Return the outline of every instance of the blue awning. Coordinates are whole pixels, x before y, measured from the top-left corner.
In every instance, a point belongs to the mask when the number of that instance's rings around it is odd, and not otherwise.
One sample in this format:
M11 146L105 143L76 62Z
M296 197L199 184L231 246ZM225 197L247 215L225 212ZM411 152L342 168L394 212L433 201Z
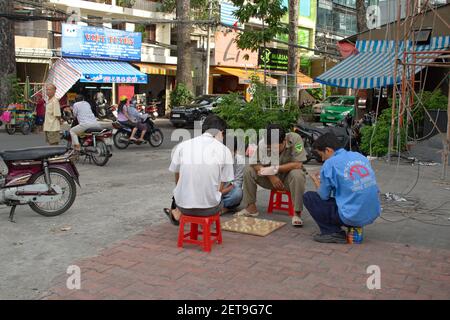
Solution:
M403 66L398 64L396 80L394 82L395 54L395 41L371 40L356 41L356 47L358 53L350 56L340 63L313 80L316 82L331 86L358 89L365 89L385 87L401 81L403 73ZM450 36L432 37L429 45L414 45L411 41L401 42L399 45L398 59L404 61L404 52L419 51L446 51L450 45ZM434 59L414 59L414 54L407 54L406 59L407 63L430 63ZM415 67L408 65L406 68L408 78L413 71L417 73L425 67L416 65ZM416 54L416 58L422 56L436 56L436 54L422 53L424 54Z
M97 60L86 59L64 58L62 60L80 73L80 82L99 83L115 83L138 84L147 84L147 75L141 72L128 63L119 61Z

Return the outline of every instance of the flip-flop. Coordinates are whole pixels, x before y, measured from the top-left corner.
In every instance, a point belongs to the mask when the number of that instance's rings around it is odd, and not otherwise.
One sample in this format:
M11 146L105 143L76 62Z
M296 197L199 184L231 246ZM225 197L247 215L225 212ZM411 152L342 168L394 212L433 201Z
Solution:
M259 214L259 212L254 213L250 213L247 209L243 209L239 211L234 214L235 217L240 217L244 216L245 217L257 217Z
M303 222L301 218L299 216L295 215L296 216L292 217L292 225L295 227L300 228L298 227L303 227Z
M173 225L177 226L179 225L179 221L175 219L171 212L172 211L168 208L164 208L163 210L165 214L166 214L170 221Z

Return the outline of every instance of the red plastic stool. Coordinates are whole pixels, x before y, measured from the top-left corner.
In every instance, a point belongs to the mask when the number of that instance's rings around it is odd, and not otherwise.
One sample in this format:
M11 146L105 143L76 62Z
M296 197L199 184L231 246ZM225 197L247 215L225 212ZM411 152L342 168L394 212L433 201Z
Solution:
M203 246L203 250L207 252L211 252L212 242L215 241L219 244L223 243L222 242L222 238L220 222L220 214L218 213L213 216L204 217L181 215L180 222L179 234L178 239L178 247L182 247L184 243L188 243L197 244ZM190 223L190 230L188 233L184 233L184 225ZM216 230L215 232L211 232L210 226L215 222ZM202 230L197 229L200 224L202 226ZM198 235L202 235L202 239L198 240Z
M268 209L267 210L269 214L273 212L273 210L285 211L289 213L289 216L294 216L295 213L294 208L292 201L290 192L287 191L271 190ZM286 200L288 201L283 201L283 195L286 194L288 199Z

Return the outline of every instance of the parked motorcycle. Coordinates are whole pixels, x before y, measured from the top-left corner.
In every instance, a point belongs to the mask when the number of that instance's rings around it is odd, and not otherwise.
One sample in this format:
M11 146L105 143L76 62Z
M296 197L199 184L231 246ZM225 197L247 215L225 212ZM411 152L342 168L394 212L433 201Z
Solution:
M60 146L55 147L41 147L25 149L12 150L8 150L0 152L0 203L12 207L9 216L9 221L14 222L14 218L15 210L17 205L29 205L32 210L44 216L57 216L67 211L72 205L76 197L76 182L79 186L79 174L72 160L73 151L69 151L66 147Z
M113 112L114 110L115 112L115 107L116 106L107 104L106 101L102 103L96 105L97 117L100 121L105 120L117 121L117 119Z
M294 126L294 132L298 133L302 137L307 155L307 160L303 163L307 163L314 158L317 162L322 162L321 157L313 152L312 147L313 143L321 136L329 132L334 133L340 142L342 147L349 150L360 152L359 146L360 140L359 130L361 123L359 122L353 125L353 120L351 116L347 115L344 120L334 126L327 126L322 128L316 127L306 123L300 123Z
M153 121L157 118L158 114L155 107L151 106L145 108L145 113L142 122L147 124L147 131L144 137L145 142L133 141L129 141L133 127L128 125L123 125L116 121L113 125L117 130L113 137L114 145L119 149L125 149L131 144L137 144L137 145L149 143L152 147L159 147L163 143L164 137L162 131L156 127ZM140 130L138 130L137 135L140 136Z

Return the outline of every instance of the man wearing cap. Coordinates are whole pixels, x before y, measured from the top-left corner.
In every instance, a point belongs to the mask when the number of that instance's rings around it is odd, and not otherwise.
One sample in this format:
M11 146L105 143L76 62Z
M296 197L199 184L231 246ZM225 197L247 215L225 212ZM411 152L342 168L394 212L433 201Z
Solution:
M255 152L255 157L251 163L257 163L247 166L244 173L243 192L243 198L242 203L244 208L235 215L242 216L256 216L259 214L256 207L256 197L257 185L267 189L271 189L290 192L292 201L294 206L295 214L292 220L292 225L298 227L304 226L301 217L303 206L303 197L306 179L303 170L303 162L306 161L306 152L303 147L303 139L296 133L292 132L286 133L284 129L279 125L275 124L269 124L266 129L266 136L258 143L258 152ZM271 157L269 159L268 154L278 156L278 160Z

